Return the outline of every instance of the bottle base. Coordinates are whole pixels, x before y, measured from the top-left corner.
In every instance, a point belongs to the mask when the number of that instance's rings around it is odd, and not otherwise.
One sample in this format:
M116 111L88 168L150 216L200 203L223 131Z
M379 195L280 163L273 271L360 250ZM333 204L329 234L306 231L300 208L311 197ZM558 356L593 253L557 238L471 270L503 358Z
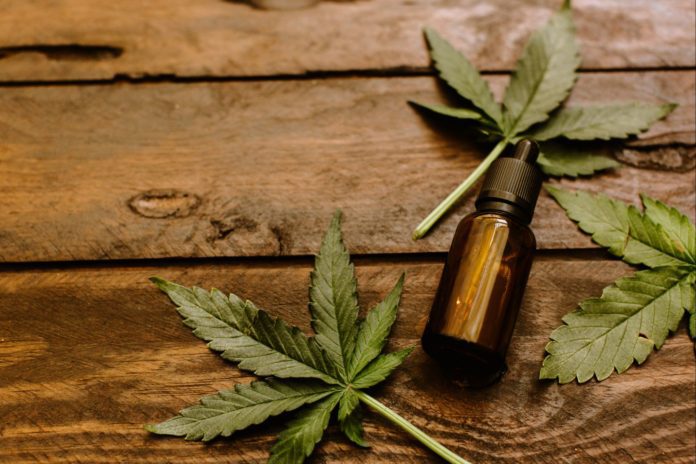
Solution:
M496 352L482 346L460 339L438 334L434 334L426 332L422 338L422 344L424 351L441 364L445 369L448 376L454 381L468 387L479 388L488 386L498 381L508 369L503 356Z

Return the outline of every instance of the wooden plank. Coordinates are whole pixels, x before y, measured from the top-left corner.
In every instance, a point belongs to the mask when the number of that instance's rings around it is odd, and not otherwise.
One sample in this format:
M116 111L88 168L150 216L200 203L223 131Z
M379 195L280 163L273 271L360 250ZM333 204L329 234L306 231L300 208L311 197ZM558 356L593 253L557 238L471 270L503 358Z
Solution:
M251 379L207 350L183 325L170 302L146 280L153 273L184 283L235 291L308 331L309 317L306 308L309 259L291 261L226 263L153 267L99 267L5 271L0 275L0 461L18 463L56 460L67 462L126 462L237 463L262 461L284 421L280 420L207 446L174 438L154 438L141 429L144 423L162 420L206 394ZM554 254L537 257L508 357L510 369L499 384L479 391L457 388L419 348L398 373L373 395L474 463L552 463L562 459L576 463L691 463L696 455L696 390L693 346L683 327L641 366L600 383L558 385L536 380L548 335L579 300L596 295L613 280L634 270L619 261ZM361 306L370 307L386 294L403 270L407 272L404 299L389 350L417 343L441 272L441 257L426 261L387 261L365 258L356 260ZM417 443L392 426L368 412L365 426L372 450L361 450L349 444L335 427L329 428L328 442L319 448L315 462L440 462Z
M436 79L420 77L186 84L70 86L7 88L0 95L0 195L0 261L33 261L252 255L305 255L315 252L330 216L338 206L345 210L347 240L355 253L388 253L446 251L459 218L472 210L473 193L425 240L413 242L410 237L414 226L481 161L485 150L458 127L446 126L425 118L407 105L406 100L438 101ZM693 143L695 76L690 72L584 74L569 104L578 105L619 100L678 101L681 107L637 140L636 144ZM560 182L569 187L601 191L626 201L637 202L639 191L648 193L694 215L693 146L673 145L657 148L633 146L624 157L632 166L588 179ZM582 248L594 246L545 194L539 201L534 227L541 248ZM490 79L497 94L503 90L506 78L494 77ZM683 165L674 166L675 155ZM639 168L644 162L654 169ZM671 149L672 159L662 153Z
M201 0L194 3L185 0L121 1L116 5L106 1L59 0L47 3L37 0L4 1L0 27L0 81L102 79L124 76L135 78L156 75L191 76L261 76L332 71L397 70L424 70L429 63L421 32L424 26L434 27L455 44L482 70L511 70L530 33L542 25L560 5L560 0L516 2L513 8L504 0L468 0L444 3L431 0L326 1L308 10L285 12L256 10L244 2ZM634 0L628 8L623 0L576 0L573 5L586 69L694 66L695 14L691 0Z

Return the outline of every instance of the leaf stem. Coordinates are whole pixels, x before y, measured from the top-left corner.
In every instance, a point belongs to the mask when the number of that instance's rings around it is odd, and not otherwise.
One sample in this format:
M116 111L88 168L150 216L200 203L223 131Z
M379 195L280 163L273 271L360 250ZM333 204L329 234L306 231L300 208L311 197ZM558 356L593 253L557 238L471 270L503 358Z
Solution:
M448 210L460 199L487 170L495 159L496 160L510 141L506 138L499 142L473 172L434 209L417 227L413 233L413 239L417 240L423 237L440 218Z
M359 390L354 390L361 401L367 405L376 412L396 425L409 434L446 461L451 464L471 464L444 446L389 408L374 398Z

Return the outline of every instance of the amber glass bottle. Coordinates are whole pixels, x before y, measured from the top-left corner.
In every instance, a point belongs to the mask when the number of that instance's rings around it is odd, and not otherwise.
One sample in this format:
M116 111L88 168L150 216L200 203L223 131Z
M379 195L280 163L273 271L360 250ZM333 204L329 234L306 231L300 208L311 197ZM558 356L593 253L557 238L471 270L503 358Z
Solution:
M505 356L512 334L536 248L535 237L529 226L542 182L542 176L535 164L538 153L538 146L530 140L521 140L511 157L501 157L493 163L485 179L476 203L477 211L464 218L456 230L422 341L425 351L453 372L466 384L473 386L484 386L497 381L507 368Z

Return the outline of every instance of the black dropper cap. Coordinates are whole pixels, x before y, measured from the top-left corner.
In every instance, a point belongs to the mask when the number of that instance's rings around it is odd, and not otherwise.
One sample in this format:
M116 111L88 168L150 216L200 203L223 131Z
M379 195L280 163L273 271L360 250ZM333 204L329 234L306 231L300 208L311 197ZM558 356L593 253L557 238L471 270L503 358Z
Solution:
M506 212L516 217L525 223L530 224L543 179L542 174L536 164L539 148L535 141L523 139L516 144L513 155L501 157L492 163L485 178L476 202L476 210L493 210Z

